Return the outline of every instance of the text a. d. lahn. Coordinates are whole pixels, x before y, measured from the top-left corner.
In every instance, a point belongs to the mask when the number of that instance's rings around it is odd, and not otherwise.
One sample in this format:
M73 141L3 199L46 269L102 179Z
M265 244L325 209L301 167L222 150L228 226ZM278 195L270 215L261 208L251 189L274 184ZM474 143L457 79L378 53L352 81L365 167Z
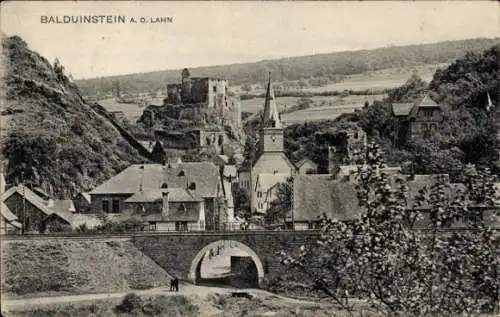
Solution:
M40 15L40 22L43 24L114 24L137 23L155 23L159 24L174 23L174 17L160 16L136 16L114 15L44 15Z

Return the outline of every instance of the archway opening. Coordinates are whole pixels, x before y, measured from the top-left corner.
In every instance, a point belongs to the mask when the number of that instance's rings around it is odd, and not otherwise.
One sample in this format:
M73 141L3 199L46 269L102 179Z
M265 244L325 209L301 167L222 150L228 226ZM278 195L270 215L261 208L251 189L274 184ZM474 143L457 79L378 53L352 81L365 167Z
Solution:
M229 286L239 288L255 288L259 286L264 277L264 270L262 262L254 251L243 243L232 240L220 240L209 244L200 250L191 264L189 275L189 279L196 285L216 286Z

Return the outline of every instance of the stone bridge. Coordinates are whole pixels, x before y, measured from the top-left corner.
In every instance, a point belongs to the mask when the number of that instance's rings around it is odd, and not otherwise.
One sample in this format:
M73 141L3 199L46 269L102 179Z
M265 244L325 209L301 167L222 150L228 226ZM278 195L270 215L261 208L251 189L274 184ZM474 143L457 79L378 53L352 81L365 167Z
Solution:
M200 232L172 233L149 235L136 235L132 239L135 246L167 271L183 280L187 280L195 284L199 283L201 279L201 262L209 250L223 244L228 244L244 251L251 257L257 269L258 281L259 286L265 277L269 278L284 272L285 267L280 264L279 252L297 250L302 244L314 244L319 236L319 231L239 231L237 232Z

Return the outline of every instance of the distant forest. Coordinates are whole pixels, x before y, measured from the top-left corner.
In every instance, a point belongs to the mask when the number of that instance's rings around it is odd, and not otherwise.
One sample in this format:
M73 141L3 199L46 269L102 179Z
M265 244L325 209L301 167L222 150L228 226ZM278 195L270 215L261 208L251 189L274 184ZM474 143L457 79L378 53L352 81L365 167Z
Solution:
M490 39L479 38L457 41L450 41L431 44L389 47L370 50L350 51L261 61L253 63L247 63L195 68L191 69L191 75L196 76L223 77L229 79L231 85L237 85L261 83L266 81L268 72L272 72L274 81L293 81L308 78L320 79L326 83L338 81L341 76L356 74L382 69L400 67L412 67L420 65L446 63L451 62L466 52L480 52L500 42L500 38ZM129 93L146 92L156 93L159 89L165 89L167 83L179 82L181 69L127 75L95 78L75 81L83 94L96 97L114 92L118 80L121 91Z

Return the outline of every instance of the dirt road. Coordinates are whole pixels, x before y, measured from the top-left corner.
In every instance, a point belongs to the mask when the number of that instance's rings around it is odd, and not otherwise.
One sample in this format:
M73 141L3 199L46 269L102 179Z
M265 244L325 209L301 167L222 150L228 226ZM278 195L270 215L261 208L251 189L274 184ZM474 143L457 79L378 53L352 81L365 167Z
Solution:
M292 303L303 304L315 304L315 302L299 300L280 296L263 290L255 289L240 289L216 287L197 286L190 284L182 284L179 288L179 292L170 292L169 289L164 287L138 291L133 291L140 296L167 295L185 295L190 296L195 295L202 298L214 293L225 294L233 292L247 292L255 296L262 297L272 297ZM53 297L43 297L26 299L10 300L2 300L2 308L7 310L16 308L35 307L57 304L73 303L91 301L120 299L132 291L128 292L93 294L63 296Z

